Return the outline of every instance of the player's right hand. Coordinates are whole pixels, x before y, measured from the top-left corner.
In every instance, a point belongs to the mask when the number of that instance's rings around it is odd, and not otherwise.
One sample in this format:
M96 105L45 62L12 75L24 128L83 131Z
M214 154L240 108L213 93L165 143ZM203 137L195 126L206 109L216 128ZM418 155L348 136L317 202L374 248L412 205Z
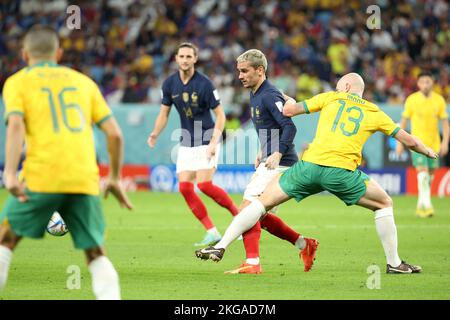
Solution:
M150 147L150 148L154 148L156 143L157 138L156 134L152 133L151 133L148 138L147 142Z
M24 181L20 182L18 178L15 174L13 175L9 175L5 174L5 188L15 197L21 202L25 202L29 199L25 192L25 183Z
M106 185L104 196L105 200L107 198L110 192L117 200L122 208L124 207L132 211L133 207L133 206L126 194L120 185L119 181L115 180L108 180L107 184Z

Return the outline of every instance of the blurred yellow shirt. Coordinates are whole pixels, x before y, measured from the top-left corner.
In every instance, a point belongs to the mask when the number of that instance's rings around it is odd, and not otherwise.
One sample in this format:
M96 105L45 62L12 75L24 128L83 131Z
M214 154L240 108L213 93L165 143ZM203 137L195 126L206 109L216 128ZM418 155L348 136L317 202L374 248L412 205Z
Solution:
M418 137L425 145L431 147L435 152L439 152L441 142L439 132L439 120L448 118L446 110L446 103L443 97L435 92L431 92L429 98L419 91L417 91L406 98L404 111L402 115L405 118L410 119L411 123L411 134Z
M4 85L3 96L5 107L5 117L6 123L10 114L18 114L23 115L26 128L26 156L22 172L28 189L34 192L55 193L75 193L95 195L99 194L99 177L96 159L92 123L99 125L112 115L97 85L88 77L72 69L49 62L43 62L32 66L24 68L8 78Z
M361 162L362 158L362 150L365 143L370 136L375 132L380 131L387 135L394 136L400 129L393 121L390 117L380 110L378 106L353 94L334 92L318 94L310 99L304 101L304 106L307 113L321 112L314 140L303 153L302 160L325 166L341 168L354 171Z

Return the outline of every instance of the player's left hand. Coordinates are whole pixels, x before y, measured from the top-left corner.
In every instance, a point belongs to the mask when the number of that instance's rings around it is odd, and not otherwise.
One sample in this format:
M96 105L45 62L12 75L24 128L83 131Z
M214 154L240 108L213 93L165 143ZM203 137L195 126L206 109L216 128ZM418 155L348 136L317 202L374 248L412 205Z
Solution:
M283 155L279 152L275 152L269 156L266 160L265 165L267 168L268 169L274 169L278 167L282 156Z
M448 151L448 144L442 143L441 146L439 153L440 156L443 157L447 155Z
M15 174L13 175L5 175L5 188L15 197L21 202L25 202L29 199L25 192L25 183L24 181L20 182L18 178Z
M216 153L216 144L212 143L209 143L209 144L206 151L207 155L207 158L209 162L215 155Z
M439 154L438 154L432 150L433 149L427 147L428 150L427 155L429 158L433 159L437 159L439 156Z
M124 207L130 210L133 209L133 206L129 199L117 180L111 180L111 179L107 182L104 194L104 198L107 199L110 192L117 200L122 208Z

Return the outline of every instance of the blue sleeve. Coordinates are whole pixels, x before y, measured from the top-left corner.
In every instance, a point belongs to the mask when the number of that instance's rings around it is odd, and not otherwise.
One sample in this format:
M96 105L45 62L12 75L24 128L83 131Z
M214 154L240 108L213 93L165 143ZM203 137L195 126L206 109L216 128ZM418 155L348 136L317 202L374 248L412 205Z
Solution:
M161 93L161 104L168 106L172 106L173 102L171 97L170 80L171 79L166 79L163 84L162 86Z
M215 109L216 107L220 105L220 98L217 90L214 86L212 82L208 80L205 86L204 97L204 101L207 107L211 109Z
M287 117L282 114L282 109L285 102L284 98L280 94L280 96L272 94L267 94L262 99L264 107L270 112L277 123L282 129L282 132L279 143L279 152L284 155L293 143L297 130L295 125L290 117Z

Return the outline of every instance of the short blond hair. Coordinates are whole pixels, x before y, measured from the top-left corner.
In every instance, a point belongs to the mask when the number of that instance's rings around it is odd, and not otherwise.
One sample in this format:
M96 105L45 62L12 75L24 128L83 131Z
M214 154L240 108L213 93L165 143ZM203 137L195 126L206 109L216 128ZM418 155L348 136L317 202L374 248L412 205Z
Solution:
M51 57L57 50L59 46L59 41L58 36L55 30L50 27L42 25L35 25L27 32L24 38L23 43L23 47L26 52L31 56L35 58L42 58Z
M267 65L268 67L267 59L263 52L259 50L255 49L250 49L245 52L238 57L236 61L239 63L248 61L252 67L256 69L260 66L262 66L263 67L265 72L267 71Z

